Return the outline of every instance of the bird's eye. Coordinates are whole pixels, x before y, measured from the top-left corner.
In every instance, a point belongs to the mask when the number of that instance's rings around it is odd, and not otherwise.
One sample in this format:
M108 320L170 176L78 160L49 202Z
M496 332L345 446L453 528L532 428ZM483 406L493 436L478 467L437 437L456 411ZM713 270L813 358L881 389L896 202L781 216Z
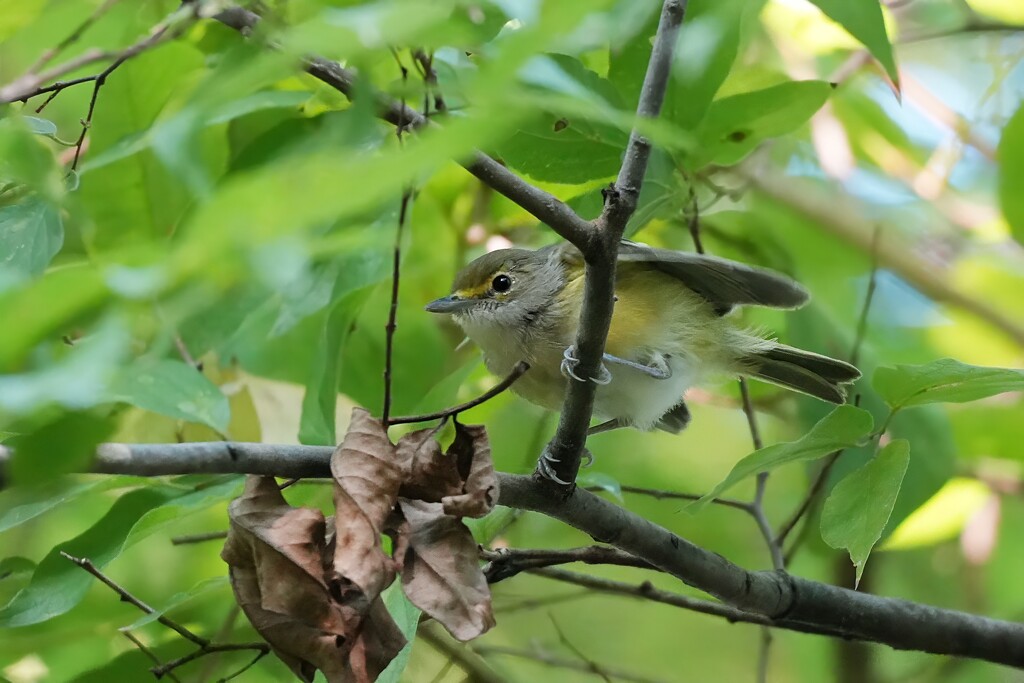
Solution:
M503 274L499 274L492 280L492 289L496 292L502 293L510 290L512 286L512 279L507 275Z

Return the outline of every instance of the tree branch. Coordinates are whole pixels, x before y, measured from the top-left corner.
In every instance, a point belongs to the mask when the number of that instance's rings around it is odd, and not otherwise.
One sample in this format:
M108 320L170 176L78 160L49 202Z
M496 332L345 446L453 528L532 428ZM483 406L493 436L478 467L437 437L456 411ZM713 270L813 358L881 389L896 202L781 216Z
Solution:
M489 583L496 583L512 577L522 572L563 564L579 562L593 565L600 564L653 569L651 565L645 561L615 548L604 546L589 546L569 549L522 549L506 548L495 550L481 550L480 557L488 562L483 571Z
M575 342L576 357L579 361L577 372L581 377L598 377L614 306L615 277L618 246L629 219L636 209L651 150L651 143L633 128L616 182L604 192L605 202L603 212L596 222L598 231L586 245L577 244L585 259L584 294L580 321ZM556 480L573 483L578 473L593 410L597 384L592 381L569 381L556 433L545 449L544 457L552 464ZM637 109L637 119L653 119L659 117L668 83L674 51L686 6L686 0L665 0Z
M764 624L786 629L816 632L885 644L894 648L968 657L1024 668L1024 625L906 601L865 594L797 577L782 571L748 571L710 551L700 548L659 526L582 489L576 489L566 498L554 494L551 488L528 476L500 474L500 505L538 512L566 523L596 539L637 557L722 601L733 608L765 619ZM210 442L171 444L102 444L97 450L91 471L96 473L153 476L195 473L232 473L307 478L329 478L332 447ZM0 447L0 474L12 453L9 448Z
M470 159L459 162L466 170L550 227L558 234L578 247L588 243L594 231L593 224L577 215L569 206L554 196L530 184L485 154L478 152ZM304 68L308 74L337 90L350 99L355 95L356 74L335 62L315 55L305 58ZM416 129L431 125L429 120L417 111L400 101L378 95L377 100L378 116L394 125ZM232 7L214 16L218 22L247 35L261 20L257 14L238 7Z

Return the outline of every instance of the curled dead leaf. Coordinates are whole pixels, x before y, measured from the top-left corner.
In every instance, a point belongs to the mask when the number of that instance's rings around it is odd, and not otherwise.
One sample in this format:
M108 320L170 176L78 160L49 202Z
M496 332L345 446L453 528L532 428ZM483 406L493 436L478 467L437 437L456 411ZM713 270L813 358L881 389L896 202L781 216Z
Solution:
M489 587L479 565L477 545L470 531L458 517L446 515L442 504L402 499L399 504L408 526L403 530L406 536L403 555L399 558L403 590L413 604L440 622L459 640L466 641L481 635L495 625L492 608Z
M288 506L273 477L248 477L244 493L229 506L230 531L221 556L228 563L232 587L238 603L254 627L271 646L276 654L301 680L312 681L317 670L321 670L330 683L360 683L372 681L404 645L405 640L379 599L361 611L333 599L329 585L332 577L324 517L320 511Z
M442 500L445 514L457 516L481 517L493 510L498 498L498 481L494 468L488 436L484 425L463 425L456 422L456 436L447 453L456 463L460 477L463 483L460 491L452 495L445 496Z
M366 609L395 578L395 565L381 547L381 535L385 530L385 522L396 504L399 488L408 468L399 460L396 448L389 440L385 428L365 410L356 407L353 411L349 429L342 443L331 457L331 468L334 479L335 527L333 562L337 577L332 586L336 599L344 603L351 603L361 609Z

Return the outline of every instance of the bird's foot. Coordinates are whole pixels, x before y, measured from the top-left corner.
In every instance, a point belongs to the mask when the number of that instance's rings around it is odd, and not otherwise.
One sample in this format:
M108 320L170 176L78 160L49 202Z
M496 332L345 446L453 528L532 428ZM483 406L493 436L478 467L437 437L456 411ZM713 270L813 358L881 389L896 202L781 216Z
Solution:
M558 458L554 457L546 447L537 463L537 471L542 477L559 485L564 486L572 486L572 482L566 481L558 477L556 469L557 464L562 461ZM594 457L588 450L584 449L582 454L584 459L582 466L587 467L591 466L594 461Z
M560 459L554 457L546 447L537 463L537 471L543 478L562 486L571 486L571 482L565 481L558 477L556 470L556 465L561 462Z
M563 375L580 382L588 381L576 374L575 369L581 361L575 356L576 350L574 345L569 345L563 353L563 360L560 365L560 370ZM596 384L601 385L606 385L610 383L612 379L611 373L602 363L599 367L600 371L598 377L589 379Z

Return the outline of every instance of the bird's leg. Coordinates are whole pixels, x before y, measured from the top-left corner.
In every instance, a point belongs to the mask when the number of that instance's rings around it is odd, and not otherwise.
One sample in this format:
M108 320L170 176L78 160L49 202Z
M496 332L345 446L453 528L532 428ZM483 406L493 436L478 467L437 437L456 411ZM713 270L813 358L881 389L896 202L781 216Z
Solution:
M608 362L623 365L645 373L655 379L663 380L671 378L672 372L670 368L662 355L658 354L652 358L650 364L644 364L624 359L605 353L604 360Z
M629 426L617 418L613 418L604 422L594 425L588 428L587 437Z
M580 362L575 355L575 345L571 345L565 349L563 356L563 360L560 365L560 370L563 375L580 382L585 382L586 380L575 373L575 368ZM599 385L606 385L610 383L612 379L611 374L605 366L601 363L599 377L589 379ZM607 353L604 357L608 358Z

